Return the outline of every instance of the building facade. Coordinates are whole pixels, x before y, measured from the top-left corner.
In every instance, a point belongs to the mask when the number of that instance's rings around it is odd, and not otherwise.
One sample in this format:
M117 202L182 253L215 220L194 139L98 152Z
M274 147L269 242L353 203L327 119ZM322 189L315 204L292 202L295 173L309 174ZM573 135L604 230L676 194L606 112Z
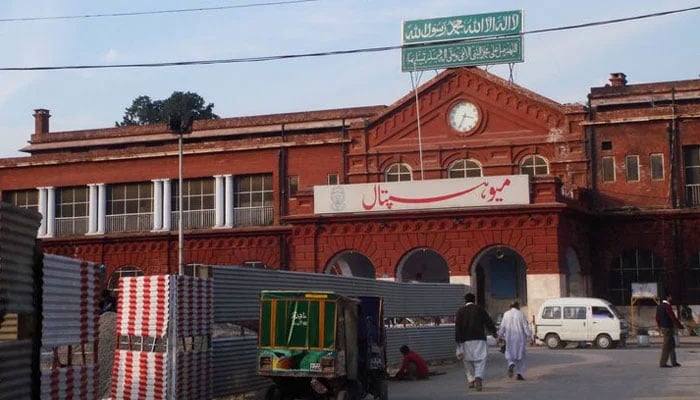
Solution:
M633 283L655 283L660 293L670 291L680 303L700 303L700 80L629 85L624 74L612 74L608 86L590 89L588 104L562 105L478 68L448 69L391 105L195 121L192 132L184 135L182 206L185 264L236 265L407 281L470 283L487 309L497 313L515 298L532 310L546 297L592 294L625 306L630 304ZM178 273L179 176L178 169L178 136L166 124L51 133L48 109L35 110L35 129L25 150L30 156L0 160L0 188L3 200L38 210L45 217L39 232L46 251L102 263L107 271L106 285L115 290L120 275Z

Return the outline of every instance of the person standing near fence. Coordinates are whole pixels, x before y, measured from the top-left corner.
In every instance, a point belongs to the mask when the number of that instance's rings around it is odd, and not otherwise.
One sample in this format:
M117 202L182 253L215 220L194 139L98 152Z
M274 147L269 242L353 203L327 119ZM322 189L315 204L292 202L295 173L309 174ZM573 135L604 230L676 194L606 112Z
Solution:
M676 316L671 305L672 296L669 293L665 298L657 307L656 316L656 322L663 337L663 342L661 355L659 365L662 368L679 367L682 365L677 362L676 353L675 349L676 345L675 339L676 329L683 329L683 326ZM670 356L671 365L666 364Z
M465 372L470 388L474 388L478 391L482 391L483 379L485 373L487 353L488 347L485 332L487 330L497 339L497 334L494 322L485 310L480 306L476 304L476 299L474 293L466 293L465 298L466 304L460 308L457 312L455 324L455 339L465 368Z
M509 311L505 312L498 330L498 337L505 340L505 350L504 354L508 365L507 374L511 379L517 373L517 380L524 380L523 376L525 369L526 347L532 335L529 325L525 316L520 310L519 302L515 301L510 305Z

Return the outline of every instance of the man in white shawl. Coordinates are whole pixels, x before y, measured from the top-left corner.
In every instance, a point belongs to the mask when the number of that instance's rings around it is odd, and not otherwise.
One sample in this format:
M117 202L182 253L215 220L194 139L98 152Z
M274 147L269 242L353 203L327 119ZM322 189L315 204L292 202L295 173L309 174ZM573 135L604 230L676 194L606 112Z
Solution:
M474 388L478 391L482 391L483 379L485 373L487 354L487 345L485 331L489 331L496 339L497 334L494 322L483 308L476 304L476 299L473 293L466 293L465 298L466 304L457 311L455 325L455 339L457 346L457 354L464 364L466 377L469 384L469 388Z
M518 380L524 380L523 376L525 369L526 347L532 334L529 325L525 316L519 309L519 303L516 301L511 304L509 311L504 313L498 332L499 338L504 339L506 344L505 347L505 357L508 364L508 369L507 371L508 377L512 378L515 372Z

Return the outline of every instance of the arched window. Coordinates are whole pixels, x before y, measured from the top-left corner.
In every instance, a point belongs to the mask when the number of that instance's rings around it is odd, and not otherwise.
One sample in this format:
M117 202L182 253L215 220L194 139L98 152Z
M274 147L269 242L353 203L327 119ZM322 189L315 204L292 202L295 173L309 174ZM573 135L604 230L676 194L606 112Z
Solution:
M633 282L644 283L656 282L660 290L664 287L665 279L665 273L662 260L651 251L644 249L634 249L624 251L621 255L614 260L609 273L609 281L610 301L616 305L629 305L631 301L631 285Z
M520 165L520 174L527 174L531 176L549 175L548 164L545 158L539 155L534 154L524 157Z
M476 161L468 159L462 159L454 162L449 166L448 171L448 177L452 178L482 177L482 172L481 165Z
M385 174L385 182L395 182L412 181L412 173L410 167L406 164L396 163L391 165L386 169Z
M144 272L138 268L134 266L124 266L114 271L110 277L108 283L107 288L115 293L119 291L119 280L123 277L131 277L144 276Z

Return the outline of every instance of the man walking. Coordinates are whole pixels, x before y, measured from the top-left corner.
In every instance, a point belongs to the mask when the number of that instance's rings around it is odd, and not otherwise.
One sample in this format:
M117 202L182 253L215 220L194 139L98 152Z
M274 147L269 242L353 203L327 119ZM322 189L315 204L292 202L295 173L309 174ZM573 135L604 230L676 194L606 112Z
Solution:
M460 308L457 312L455 324L455 339L458 347L461 351L466 375L470 388L474 388L478 391L482 391L482 383L485 372L488 346L486 341L485 330L488 330L497 339L497 334L494 322L484 309L476 304L474 293L466 293L465 298L466 304Z
M675 338L676 329L683 329L683 326L674 313L671 304L672 296L669 294L657 307L656 318L656 322L663 337L663 342L661 355L659 365L662 368L679 367L682 365L677 362L675 347L676 347ZM671 365L666 364L670 356Z
M519 302L516 301L510 304L510 309L504 313L501 323L498 330L498 337L505 340L505 357L508 364L507 374L511 379L515 373L517 375L517 380L524 380L526 346L532 334L525 315L520 311Z

